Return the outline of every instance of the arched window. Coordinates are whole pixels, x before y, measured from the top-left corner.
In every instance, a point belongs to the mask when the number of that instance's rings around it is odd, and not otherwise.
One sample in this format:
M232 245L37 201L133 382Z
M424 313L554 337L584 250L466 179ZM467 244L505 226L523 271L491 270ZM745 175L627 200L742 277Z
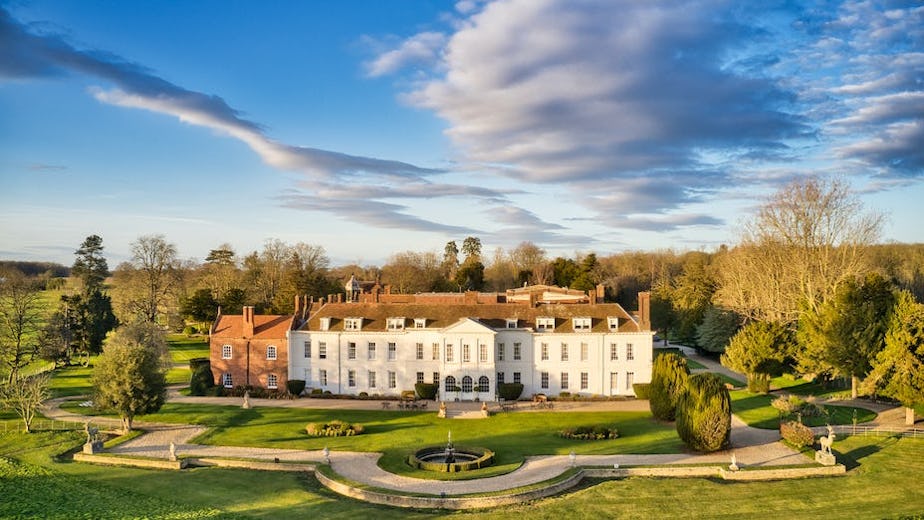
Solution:
M266 358L268 360L276 360L277 358L277 347L271 345L267 347L267 351Z
M274 374L269 374L267 378L267 388L270 389L277 389L278 387L278 379L276 375Z
M233 386L233 382L231 373L224 373L222 377L222 382L224 387L227 388L232 388Z
M490 391L489 390L490 386L489 379L487 376L481 376L478 381L479 391L484 392Z
M455 391L456 383L456 379L452 376L447 376L445 380L445 386L444 388L446 392L453 392Z
M464 376L462 379L462 391L465 392L472 392L473 388L473 379L469 376Z

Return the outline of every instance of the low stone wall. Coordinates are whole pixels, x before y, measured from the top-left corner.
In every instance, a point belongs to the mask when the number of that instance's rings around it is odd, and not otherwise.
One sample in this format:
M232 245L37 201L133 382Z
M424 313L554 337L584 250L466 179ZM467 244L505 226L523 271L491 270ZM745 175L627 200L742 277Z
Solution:
M581 471L562 481L543 488L513 494L479 497L420 497L390 494L357 488L351 486L332 479L320 472L314 473L321 484L339 494L360 500L376 504L410 508L457 510L487 508L520 503L558 494L578 484L584 477Z
M188 465L197 466L211 466L250 469L268 471L294 471L315 472L315 464L279 463L259 461L212 458L191 458Z
M615 478L638 477L659 477L682 478L704 478L720 476L721 467L716 466L654 466L650 467L604 468L585 468L582 470L585 477L594 478Z
M813 477L834 476L846 473L846 467L841 464L831 466L803 467L789 468L778 468L744 471L731 471L725 468L720 468L721 475L725 480L746 481L777 480Z
M85 462L104 465L111 465L161 469L179 470L185 468L187 464L186 459L181 459L173 461L162 459L148 459L112 456L110 455L80 453L79 452L74 454L73 459L78 462Z

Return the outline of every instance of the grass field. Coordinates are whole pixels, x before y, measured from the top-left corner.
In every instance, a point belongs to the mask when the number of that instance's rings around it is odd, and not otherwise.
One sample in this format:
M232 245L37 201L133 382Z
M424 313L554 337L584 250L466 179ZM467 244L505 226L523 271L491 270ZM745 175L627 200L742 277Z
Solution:
M771 402L776 396L772 395L752 394L745 389L731 391L732 405L732 412L748 425L758 428L769 429L778 429L780 420L778 410L771 406ZM824 409L828 412L828 416L803 417L803 423L809 426L822 426L826 424L852 424L855 411L858 424L874 420L878 414L867 409L847 406L823 405Z
M44 432L30 434L0 433L0 518L81 518L279 518L435 518L449 514L375 506L333 495L308 475L213 468L201 468L176 472L99 466L55 461L56 456L83 443L83 432L58 433ZM777 519L836 515L845 518L891 518L924 513L924 489L915 477L924 473L924 440L864 437L849 437L834 444L835 453L850 469L845 477L750 483L735 483L703 479L663 479L633 478L609 481L588 481L574 492L524 505L451 515L458 518L668 518L748 518Z

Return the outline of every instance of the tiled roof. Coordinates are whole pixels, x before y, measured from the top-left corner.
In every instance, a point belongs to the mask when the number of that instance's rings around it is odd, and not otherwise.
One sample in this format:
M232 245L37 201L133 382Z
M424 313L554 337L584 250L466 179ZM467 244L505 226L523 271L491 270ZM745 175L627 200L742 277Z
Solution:
M286 339L286 330L289 330L293 323L293 315L254 315L254 322L255 325L253 338L262 339ZM216 337L243 338L243 315L221 315L212 336Z
M619 332L639 332L639 326L619 304L542 304L534 307L520 304L497 304L447 305L367 303L330 303L314 306L308 321L300 329L319 331L321 318L331 318L329 330L340 331L344 330L343 318L363 318L362 331L385 331L387 327L386 318L405 317L405 329L413 329L415 318L427 318L426 329L449 327L463 318L476 319L487 326L496 329L506 329L506 320L516 318L518 328L534 328L537 317L556 317L555 332L564 333L573 331L571 317L588 317L592 319L592 332L609 332L607 317L618 317L620 322Z

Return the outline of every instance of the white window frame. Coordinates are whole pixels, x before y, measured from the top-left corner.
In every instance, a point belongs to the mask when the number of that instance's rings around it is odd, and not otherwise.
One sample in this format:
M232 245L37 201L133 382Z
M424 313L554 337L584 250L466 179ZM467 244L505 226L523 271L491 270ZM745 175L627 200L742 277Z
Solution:
M488 362L488 351L486 343L479 343L479 362L484 363Z
M517 384L520 383L521 383L521 372L513 372L513 383Z
M322 386L326 387L328 384L328 377L327 370L325 369L319 369L318 376L319 385Z
M348 342L348 359L350 360L354 360L356 359L356 355L357 349L356 342Z
M631 390L634 382L634 372L626 372L626 391Z
M377 383L376 379L377 379L375 371L368 371L367 375L368 381L368 387L371 388L375 388L377 387Z
M634 359L634 349L633 344L627 342L626 347L626 360L629 361L633 361Z
M542 332L543 331L549 331L555 329L555 317L541 316L536 318L536 331Z
M388 388L393 389L397 388L396 376L396 372L394 371L388 371Z
M616 361L619 359L618 352L618 344L616 343L611 343L610 346L610 361Z
M404 330L405 326L405 317L392 317L387 319L387 329L393 331Z
M574 331L587 331L591 330L592 326L592 319L588 317L576 317L572 319L572 323Z
M542 389L546 389L546 391L549 387L549 373L547 372L541 372L541 378L540 388Z
M326 359L327 357L327 347L326 342L318 342L318 347L319 359Z
M580 345L580 361L585 362L589 360L589 344L583 341Z
M415 318L414 321L414 326L419 329L426 328L426 318Z
M435 342L431 344L431 350L432 348L431 354L432 360L437 361L440 359L440 344Z
M467 363L471 361L470 345L468 344L463 344L462 347L462 362Z
M568 390L569 388L569 373L567 372L562 372L560 375L561 380L560 381L560 388L563 390Z
M565 362L569 361L569 347L567 343L561 343L560 345L561 351L561 355L560 353L561 359L559 359L563 362Z
M355 370L351 369L349 370L348 371L348 387L355 387L356 385L356 374Z
M397 358L397 346L396 342L387 342L387 357L388 361L395 361Z
M505 355L505 344L503 343L498 343L496 349L497 347L497 357L498 361L504 361Z
M344 319L344 330L349 331L358 331L362 330L362 324L363 318L359 317L360 318L353 317L349 317Z
M278 377L274 374L268 374L267 379L267 388L270 389L278 389Z
M231 373L227 372L222 374L222 384L224 388L233 388L233 377Z
M619 318L617 317L608 317L607 319L609 331L618 331L619 325Z
M587 372L581 372L580 375L581 380L580 381L580 389L583 390L587 390L589 387L589 373Z
M276 360L278 355L277 348L276 346L272 345L271 345L267 347L266 355L266 359L269 360Z
M222 359L232 359L233 357L233 349L232 345L226 344L222 346Z
M518 324L518 320L515 318L507 318L506 321L506 327L504 328L511 329L516 329Z
M420 371L419 371L417 372L416 373L416 382L419 383L424 383L424 372Z
M452 344L446 344L445 349L445 362L449 363L454 362L454 349Z
M418 342L415 346L416 352L416 359L419 360L423 360L424 352L424 345L422 342Z
M376 346L375 342L368 342L367 345L367 359L370 360L375 360L376 358Z
M514 350L513 351L513 361L517 361L521 360L522 355L521 348L521 343L517 342L515 342L513 346Z
M304 347L304 358L311 358L311 339L304 341L303 345Z
M320 318L320 330L323 331L327 331L330 329L331 319L330 317L324 317Z
M544 361L548 361L549 359L549 352L548 343L541 343L540 348L540 360Z

